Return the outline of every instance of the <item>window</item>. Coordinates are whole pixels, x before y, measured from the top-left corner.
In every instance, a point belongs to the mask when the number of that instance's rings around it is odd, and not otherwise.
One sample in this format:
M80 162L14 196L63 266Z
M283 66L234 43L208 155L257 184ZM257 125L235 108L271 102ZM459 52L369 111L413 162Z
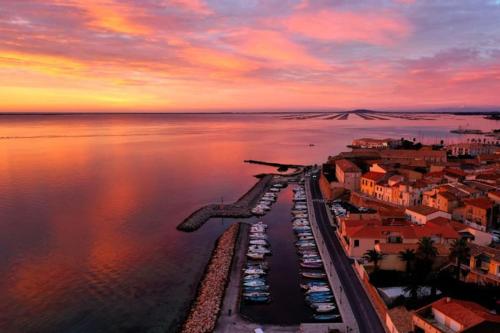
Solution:
M354 240L354 247L359 247L359 240Z

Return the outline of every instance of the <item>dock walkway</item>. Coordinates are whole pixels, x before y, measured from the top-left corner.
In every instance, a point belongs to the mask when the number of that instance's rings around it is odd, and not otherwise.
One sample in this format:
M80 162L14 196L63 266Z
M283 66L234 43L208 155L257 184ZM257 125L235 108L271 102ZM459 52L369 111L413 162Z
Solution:
M262 196L269 188L274 183L272 175L264 175L255 185L238 200L231 204L210 204L203 207L194 212L181 223L177 227L178 230L189 232L199 229L205 222L211 218L227 217L228 218L248 218L252 216L251 210Z

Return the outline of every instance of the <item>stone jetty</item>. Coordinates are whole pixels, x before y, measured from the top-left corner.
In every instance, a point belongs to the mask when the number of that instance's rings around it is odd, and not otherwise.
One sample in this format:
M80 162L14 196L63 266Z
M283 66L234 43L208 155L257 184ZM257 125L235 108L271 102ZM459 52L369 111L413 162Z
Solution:
M262 196L264 192L266 192L273 183L273 175L263 175L255 185L237 201L231 204L211 204L203 207L194 212L181 223L177 227L178 230L189 232L194 231L201 227L208 219L221 217L234 218L247 218L252 216L251 210Z
M239 231L240 225L239 223L230 226L222 235L218 240L198 291L197 297L183 326L181 332L184 333L202 333L213 332L220 312L225 289L229 279L229 273Z

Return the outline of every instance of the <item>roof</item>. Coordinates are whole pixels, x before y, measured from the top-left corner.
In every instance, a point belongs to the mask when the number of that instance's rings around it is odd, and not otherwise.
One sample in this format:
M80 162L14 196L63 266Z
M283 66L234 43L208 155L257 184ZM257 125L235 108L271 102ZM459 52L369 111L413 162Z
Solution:
M412 323L412 313L407 310L404 306L399 306L388 310L388 314L390 317L392 322L399 332L409 332L413 330Z
M448 191L441 191L443 192L438 192L437 195L442 197L449 201L459 200L458 199L453 193L452 193Z
M384 177L386 174L385 173L381 173L375 172L370 171L362 175L362 178L368 179L377 182L384 178Z
M446 151L442 150L443 151L425 150L416 150L394 149L386 149L388 150L381 151L380 154L382 158L410 158L417 159L425 157L446 158Z
M481 254L484 254L495 260L500 262L500 249L484 246L479 245L474 243L469 243L470 253L471 256L477 256Z
M422 205L419 205L415 206L411 206L405 209L408 211L416 213L422 215L429 215L434 213L439 212L439 210L435 208L427 206Z
M481 198L468 199L464 200L465 204L468 205L483 209L488 209L492 207L493 206L493 202L487 198L485 197L479 197Z
M458 322L466 328L474 326L486 320L500 322L500 316L492 315L487 309L476 303L462 300L452 299L447 297L439 300L431 304L432 308L440 312Z
M340 159L335 161L336 166L345 172L361 172L360 168L352 162L348 160L344 159Z

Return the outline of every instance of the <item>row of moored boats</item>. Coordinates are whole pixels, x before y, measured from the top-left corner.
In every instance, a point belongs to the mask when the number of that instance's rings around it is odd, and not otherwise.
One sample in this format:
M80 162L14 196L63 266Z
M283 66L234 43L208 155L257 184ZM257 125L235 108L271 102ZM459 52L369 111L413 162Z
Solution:
M268 262L265 260L265 256L270 255L271 251L266 231L268 226L262 222L257 223L252 225L250 229L248 250L247 255L248 260L244 268L243 281L243 298L246 302L253 303L267 303L271 301L269 286L267 282Z
M300 258L301 274L302 279L301 286L305 294L305 300L308 305L314 312L314 320L325 321L337 320L339 317L333 295L325 272L323 268L323 263L318 251L316 242L312 232L309 220L305 189L303 185L299 185L293 189L294 193L294 206L292 212L294 217L292 222L294 231L297 237L296 245L298 254Z
M278 193L281 189L285 187L286 185L281 183L277 183L273 185L272 185L266 193L264 193L261 199L253 209L251 210L252 214L256 215L257 216L261 216L266 214L266 212L270 210L273 203L276 202Z

